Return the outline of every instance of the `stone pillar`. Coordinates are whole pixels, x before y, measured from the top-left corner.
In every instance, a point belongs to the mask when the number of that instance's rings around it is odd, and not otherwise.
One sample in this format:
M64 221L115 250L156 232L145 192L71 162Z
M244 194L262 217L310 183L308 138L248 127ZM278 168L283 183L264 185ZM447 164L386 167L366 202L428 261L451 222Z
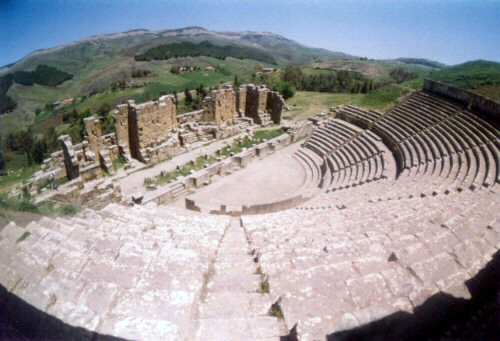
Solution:
M67 135L62 135L59 139L61 142L64 159L64 163L68 180L72 180L80 176L79 166L79 162L77 158L73 147L71 138Z
M281 95L277 92L271 91L269 91L267 95L267 103L266 108L267 112L271 115L272 122L276 124L280 124L281 122L282 110L285 102Z
M262 85L261 85L258 90L258 112L265 112L267 108L267 97L269 90L266 86Z
M176 104L175 95L166 95L159 98L159 102L160 120L162 126L162 130L164 134L172 131L177 129L177 121Z
M220 90L212 90L210 96L205 98L203 102L204 111L202 115L202 120L206 122L213 122L217 125L226 124L234 124L236 116L236 95L232 87L229 86Z
M129 145L129 104L122 104L117 106L117 109L112 112L115 118L115 128L116 142L118 146L125 147L128 149Z
M88 146L91 151L97 156L99 155L99 151L102 146L102 133L100 125L99 119L92 116L91 117L85 118L84 121L86 136L88 142Z
M260 124L260 118L258 114L259 106L259 88L252 84L250 84L246 86L246 97L245 116L253 119L255 123Z

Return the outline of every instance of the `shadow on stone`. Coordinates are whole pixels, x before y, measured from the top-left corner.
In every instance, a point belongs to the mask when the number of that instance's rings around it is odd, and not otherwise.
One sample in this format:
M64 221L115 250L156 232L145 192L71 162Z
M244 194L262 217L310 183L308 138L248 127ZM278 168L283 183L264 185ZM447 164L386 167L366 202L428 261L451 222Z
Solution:
M471 299L456 298L446 293L438 293L429 298L412 313L400 311L381 319L353 329L337 332L327 336L328 341L376 341L403 340L407 341L428 340L468 340L495 341L500 340L500 251L494 255L492 260L474 277L470 279L465 283L471 294Z
M0 285L0 340L94 340L102 340L117 341L122 339L104 335L78 327L73 327L25 302L15 295L7 291L6 288Z

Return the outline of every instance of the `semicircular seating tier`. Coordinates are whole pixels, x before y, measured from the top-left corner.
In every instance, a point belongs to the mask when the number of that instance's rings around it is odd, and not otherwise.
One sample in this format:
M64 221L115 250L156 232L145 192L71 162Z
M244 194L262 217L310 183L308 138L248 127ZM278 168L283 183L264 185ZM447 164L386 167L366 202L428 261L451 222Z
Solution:
M26 318L17 311L17 299L44 313L41 318L29 318L22 324L40 338L52 331L47 324L51 316L88 332L87 339L108 335L133 339L275 339L290 334L292 339L307 340L402 339L432 339L452 330L453 339L464 339L467 319L481 310L481 320L491 320L500 309L490 309L500 291L500 247L499 144L498 125L438 97L422 92L415 92L385 114L346 105L334 118L322 121L294 156L305 169L306 177L302 191L315 197L297 207L268 214L250 215L240 218L201 214L153 204L129 207L112 204L100 211L87 210L72 218L44 218L23 228L12 223L0 230L0 289L16 298L0 301L0 338L5 317L12 316L11 326ZM60 331L60 339L75 339Z
M363 202L417 197L429 195L446 194L454 191L473 190L485 190L498 183L500 166L499 156L500 142L496 122L489 122L450 102L424 92L415 92L387 113L363 110L352 106L346 106L336 114L336 118L328 120L314 131L304 145L324 159L327 166L323 175L330 178L326 191L333 194L328 198L321 195L307 204L315 203L345 205L338 200L350 202L362 200ZM347 196L334 192L349 188L351 200L339 199ZM361 184L365 188L355 188Z

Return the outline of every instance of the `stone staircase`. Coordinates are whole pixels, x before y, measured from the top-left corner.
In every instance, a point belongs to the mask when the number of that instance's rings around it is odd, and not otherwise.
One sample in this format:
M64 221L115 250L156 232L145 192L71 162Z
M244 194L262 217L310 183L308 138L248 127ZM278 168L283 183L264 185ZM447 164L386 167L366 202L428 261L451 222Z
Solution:
M178 134L182 145L188 145L194 143L198 141L197 135L193 132L185 132L181 134Z
M253 119L249 117L237 117L236 120L236 124L241 128L239 129L243 130L252 125L253 125Z
M273 303L269 295L266 276L262 274L250 251L251 247L239 219L233 217L227 230L226 230L215 259L205 276L206 284L200 298L200 304L196 324L195 340L279 340L279 337L288 334L284 321L268 314Z
M39 319L56 319L81 331L87 339L99 339L100 334L136 340L168 339L199 340L277 340L288 333L283 321L268 314L273 303L268 293L267 279L254 259L245 231L236 217L229 223L229 217L202 215L153 204L129 207L112 204L99 211L87 210L71 218L44 218L23 228L11 223L0 230L0 283L4 289L1 293L11 295L18 302L29 305ZM60 324L48 327L39 321L31 321L29 327L18 325L16 321L28 318L15 310L17 306L9 306L7 321L0 317L0 325L12 326L24 336L37 338L41 335L61 335ZM0 304L0 316L7 313ZM16 336L15 332L4 329L5 333Z
M181 197L186 195L188 192L184 184L179 182L179 183L174 184L172 187L172 194L173 200L175 200Z
M115 173L114 169L113 164L110 157L109 152L107 149L102 149L104 150L99 151L99 156L101 160L101 163L104 167L106 171L109 175L113 175Z
M269 126L273 124L273 122L269 113L261 112L259 112L260 124L263 127Z

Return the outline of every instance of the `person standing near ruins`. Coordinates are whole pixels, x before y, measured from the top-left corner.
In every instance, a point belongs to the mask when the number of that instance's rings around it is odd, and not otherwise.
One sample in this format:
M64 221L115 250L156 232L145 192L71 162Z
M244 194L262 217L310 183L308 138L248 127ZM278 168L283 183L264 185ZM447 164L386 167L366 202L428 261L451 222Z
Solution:
M56 179L55 172L52 172L50 177L52 186L52 189L57 190L57 183Z

